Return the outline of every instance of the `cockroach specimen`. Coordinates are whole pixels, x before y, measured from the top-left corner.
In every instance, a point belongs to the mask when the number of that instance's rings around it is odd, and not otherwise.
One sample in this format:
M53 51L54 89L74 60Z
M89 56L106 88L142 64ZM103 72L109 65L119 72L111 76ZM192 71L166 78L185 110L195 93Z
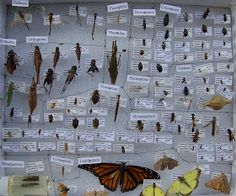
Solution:
M121 151L124 155L125 151L125 147L123 145L121 148Z
M92 93L91 100L94 105L98 103L100 99L100 95L98 90L94 90Z
M187 23L189 19L189 16L187 12L186 11L183 15L184 21Z
M200 133L198 129L197 128L194 134L193 133L192 139L193 143L197 143L199 141L200 137L199 138Z
M204 13L203 12L202 18L205 19L206 19L208 15L210 10L209 9L208 7Z
M226 22L227 20L227 16L224 12L223 17L223 21Z
M54 118L53 119L53 115L51 113L50 115L49 113L48 118L49 123L52 123Z
M190 34L188 34L188 31L185 27L184 29L183 34L184 37L186 37Z
M51 28L53 19L53 15L54 15L51 11L48 16L49 22L49 37L51 33Z
M26 26L29 31L30 31L30 29L27 23L26 22L24 13L20 10L19 12L18 10L18 14L19 16L22 20Z
M196 118L195 114L192 114L191 116L192 124L191 122L192 127L192 131L193 133L196 127Z
M56 67L60 57L60 52L59 47L56 47L55 50L53 62L53 68L55 72Z
M15 50L10 49L12 50L9 50L7 58L7 62L5 64L6 68L7 66L7 71L9 74L13 74L13 73L16 69L16 65L19 65L19 61L17 57L17 54L13 51Z
M143 131L144 127L144 125L142 121L140 120L138 120L137 123L136 127L141 133Z
M235 138L233 133L232 133L231 129L227 129L227 131L229 139L230 144L231 142L235 142Z
M77 68L74 64L68 72L67 78L66 79L65 84L61 92L61 93L65 92L65 91L67 87L71 82L74 78L75 76L76 74L77 76L76 70L77 72Z
M217 125L217 120L215 116L213 116L211 121L207 124L204 126L203 125L204 128L210 125L211 125L212 129L212 133L211 131L213 137L214 135L215 137L216 132L218 135L219 129L219 127Z
M77 128L79 124L79 121L76 116L72 121L72 125L75 130Z
M99 126L99 120L95 117L92 122L94 129L97 129Z
M79 67L80 63L81 53L81 48L79 43L76 43L76 48L75 52L77 57L78 65Z
M116 109L115 110L114 122L116 122L116 120L119 108L120 100L120 95L117 95Z
M144 31L146 30L146 20L144 18L142 24Z
M42 62L42 57L39 46L35 46L34 55L34 63L36 75L36 84L39 84L40 71Z
M222 29L222 33L224 36L228 34L226 33L228 33L226 28L224 26Z
M119 55L119 59L117 61L117 53L118 49L116 44L116 40L112 42L112 54L109 60L109 56L107 54L107 57L109 65L108 70L110 75L111 83L114 84L115 84L117 77L118 73L118 69L120 62L121 55Z
M174 123L172 122L176 123L176 118L175 113L171 113L170 123Z
M44 80L43 87L45 88L46 94L48 90L47 89L45 86L46 84L49 85L49 94L50 96L51 89L53 84L54 74L53 70L50 68L49 68L46 74L46 76Z
M94 18L92 30L91 36L92 34L92 40L94 40L94 35L96 23L97 15L97 13L94 13Z
M31 118L32 114L34 111L37 105L37 97L36 84L34 78L32 78L32 82L30 88L28 96L28 102L30 113L28 117L28 127L31 123Z
M76 8L76 23L78 24L79 22L79 24L82 28L81 18L80 20L79 8L77 4L75 8Z
M139 62L138 65L138 70L141 71L142 71L143 67L143 66L142 62Z
M161 73L163 71L163 67L158 63L156 65L157 70Z
M169 30L167 29L165 33L164 38L166 41L169 37Z
M166 27L169 23L169 15L170 14L166 13L163 20L163 25Z
M12 107L10 111L10 114L9 114L11 121L13 119L14 113L14 107Z
M162 48L164 51L166 47L166 43L164 42L162 42Z
M87 73L91 75L92 77L94 76L92 75L96 72L94 71L99 72L98 67L96 65L96 60L94 59L92 59L90 65L89 70L88 68ZM91 71L93 74L90 73Z
M201 29L202 29L203 34L204 33L207 33L208 31L207 26L204 24L203 24Z
M13 92L15 89L13 81L12 83L11 81L8 87L6 97L7 107L9 107L10 106L12 102Z
M159 132L161 131L161 126L160 122L157 122L156 125L156 131Z

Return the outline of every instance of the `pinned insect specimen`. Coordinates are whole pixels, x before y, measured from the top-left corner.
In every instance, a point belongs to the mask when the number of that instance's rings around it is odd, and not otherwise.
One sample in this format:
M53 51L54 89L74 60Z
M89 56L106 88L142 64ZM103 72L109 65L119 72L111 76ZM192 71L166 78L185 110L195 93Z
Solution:
M169 37L169 30L167 29L165 33L164 38L166 41Z
M232 101L223 97L219 95L217 95L211 98L211 99L207 101L207 103L202 106L205 107L209 107L215 110L219 110L223 108L226 105L232 102Z
M170 123L174 123L172 122L176 123L176 118L175 113L171 113Z
M28 117L28 127L31 123L31 117L37 105L37 95L36 84L34 78L32 78L32 82L30 88L28 96L28 104L30 113Z
M195 114L191 114L191 120L192 120L191 124L192 128L192 131L193 133L196 127L196 118Z
M184 84L188 83L186 82L186 78L184 76L181 83Z
M26 24L25 16L23 12L24 11L19 10L18 13L19 16L22 20L29 31L30 31L30 29L27 23Z
M13 92L15 89L15 87L13 82L10 82L10 83L7 90L6 97L7 107L9 107L11 105L13 96Z
M146 44L146 40L144 39L142 39L142 45L145 46Z
M201 29L202 29L203 34L204 33L207 33L208 31L207 26L204 24L203 24Z
M207 60L208 58L208 53L206 51L204 54L204 59Z
M64 177L65 171L65 167L63 165L61 168L61 175L63 179ZM66 153L68 150L68 144L66 142L64 145L64 150ZM65 149L67 145L67 151Z
M14 107L12 107L10 111L10 114L9 114L11 121L13 119L14 113Z
M183 34L184 37L186 37L190 34L188 34L188 31L185 27L184 29Z
M120 95L117 95L116 109L115 110L114 122L116 122L118 112L119 108L120 100Z
M72 125L75 130L77 128L79 124L79 121L76 116L72 121Z
M223 17L223 21L226 22L227 20L227 16L224 12Z
M75 52L77 57L78 65L79 67L80 63L81 53L81 48L79 43L76 43L76 48Z
M205 44L206 43L202 41L201 48L203 49Z
M76 8L76 23L80 25L80 27L82 27L81 18L80 20L79 8L77 4L75 8Z
M160 122L157 122L156 124L156 128L157 132L160 132L161 130L161 126Z
M56 133L56 138L59 139L59 135L60 134Z
M78 101L77 96L74 100L74 105L77 105Z
M45 86L46 84L49 85L49 94L50 96L51 89L53 84L54 74L53 70L50 68L49 68L46 74L46 76L44 80L43 87L45 88L46 94L48 90L47 89Z
M209 123L202 127L204 128L210 126L212 127L212 133L211 131L212 136L216 136L214 135L219 133L219 128L217 124L217 120L215 116L213 116L211 121Z
M181 125L178 124L177 128L178 134L181 134Z
M87 73L91 75L92 77L94 76L92 75L96 72L94 71L99 72L98 67L96 65L96 60L94 59L92 59L90 65L89 70L88 68ZM91 71L93 74L90 73Z
M193 133L192 139L193 143L197 143L199 141L200 137L199 138L200 133L198 129L197 128L194 134Z
M94 190L94 191L86 192L82 195L84 196L109 196L109 192L107 191L99 191Z
M187 23L189 20L189 16L187 12L186 11L183 15L184 21Z
M98 90L94 90L92 93L91 100L94 105L98 103L100 99L100 95Z
M7 58L7 63L6 61L5 65L7 69L7 72L10 74L14 74L12 73L16 70L16 66L19 65L19 61L17 55L14 51L15 50L10 49L12 50L9 50Z
M59 47L56 47L55 50L53 62L53 68L55 72L56 67L60 57L60 52Z
M161 73L163 71L163 67L158 63L156 65L157 70Z
M49 22L49 37L51 33L51 28L53 19L53 15L54 15L51 11L48 16Z
M92 122L94 129L97 129L99 126L99 120L95 117Z
M119 55L119 59L117 59L117 53L118 49L117 47L116 40L112 42L112 54L110 58L109 58L108 54L107 57L109 65L108 69L112 85L113 84L115 84L117 78L118 72L118 68L120 64L120 61L121 55Z
M209 9L208 7L203 14L202 17L204 19L206 19L208 15L210 10Z
M227 35L228 32L226 28L224 26L222 29L222 33L224 36Z
M58 185L57 189L59 193L59 196L67 196L67 193L70 189L68 187L61 183L61 184Z
M170 14L166 13L163 20L163 24L165 27L168 26L169 22L169 15Z
M162 48L164 51L166 47L166 43L164 42L162 42Z
M183 92L184 96L188 96L189 94L189 88L186 86L184 86Z
M65 92L65 91L67 87L71 82L77 74L76 70L77 72L77 68L74 64L68 72L68 74L63 88L61 92L61 93Z
M212 189L223 193L228 194L230 193L230 184L227 177L224 173L220 173L222 174L219 176L217 176L210 180L205 183L205 186Z
M48 118L49 123L52 123L54 118L53 119L53 115L51 113L50 115L49 113Z
M94 35L96 23L97 15L97 13L94 13L94 18L92 30L91 36L92 34L92 40L94 40Z
M235 138L233 133L232 133L231 129L227 129L227 131L229 139L230 144L231 142L235 142Z
M124 154L125 152L125 147L123 145L121 148L122 153Z
M141 133L143 131L144 127L144 125L142 121L140 120L138 120L137 123L136 127Z
M142 48L139 52L140 57L141 56L144 55L144 50Z
M66 152L67 154L68 150L68 143L64 143L64 152ZM62 171L63 175L62 176L64 177L64 170L63 173Z
M143 66L142 62L139 62L138 65L138 70L141 71L142 71L143 67Z
M156 170L160 170L164 171L163 170L167 169L171 170L179 165L178 161L165 155L164 154L163 158L156 162L153 167L155 171Z
M146 30L146 20L144 18L142 24L144 31Z
M34 64L36 75L36 84L39 84L40 72L42 61L42 57L39 46L35 46L34 55Z

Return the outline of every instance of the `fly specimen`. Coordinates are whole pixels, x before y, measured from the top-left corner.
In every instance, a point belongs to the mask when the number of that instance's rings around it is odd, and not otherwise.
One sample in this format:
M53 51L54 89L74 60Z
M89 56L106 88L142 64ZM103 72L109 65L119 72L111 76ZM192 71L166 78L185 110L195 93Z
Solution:
M211 131L212 136L215 136L216 132L218 135L219 131L219 128L217 124L217 120L215 116L213 116L211 121L207 124L204 126L203 127L203 128L207 127L211 125L212 129L212 133Z
M71 82L77 74L76 70L77 72L77 68L74 64L68 72L68 74L63 88L61 92L62 93L64 93L67 87Z
M53 84L54 74L53 70L50 68L49 68L46 74L46 76L44 80L43 87L45 88L46 94L48 90L47 89L45 86L46 84L49 85L49 94L50 96L51 89Z
M91 75L93 78L93 75L95 72L99 72L98 68L96 64L96 60L94 59L92 59L90 65L89 70L88 68L87 73ZM92 72L93 74L89 73Z
M115 110L114 122L116 122L118 112L119 108L120 100L120 95L117 95L116 109Z
M77 57L78 65L79 67L80 65L81 51L81 48L79 43L76 43L76 48L75 52Z
M12 73L16 70L16 66L19 65L19 61L17 55L14 51L15 50L10 49L12 50L9 50L7 58L7 63L6 61L5 65L7 69L7 72L10 74L14 74Z
M56 67L60 57L60 52L59 47L56 47L55 50L53 62L53 68L55 72Z
M42 57L39 46L35 46L34 55L34 64L36 75L36 84L39 84L40 71L42 62Z
M76 8L76 23L80 25L81 28L82 26L82 25L79 12L79 7L77 4L75 8Z
M94 35L96 23L97 15L97 13L94 13L94 17L92 31L91 36L92 34L92 40L94 40Z
M30 29L27 23L26 24L25 16L23 12L24 11L19 10L18 13L19 16L22 20L29 31L30 31Z
M51 28L53 20L53 15L54 15L51 11L48 16L49 24L49 37L51 33Z
M29 92L28 97L28 103L30 114L29 112L28 121L28 127L30 123L31 125L31 118L32 114L34 111L37 105L37 95L36 84L34 79L33 77Z
M231 129L227 129L228 136L230 144L231 142L235 142L235 138L233 133L232 133Z
M107 57L109 65L108 69L112 85L113 83L113 86L116 82L117 77L118 73L118 69L120 62L121 55L119 55L119 59L117 61L117 53L118 49L116 44L116 40L112 42L112 54L110 58L109 58L108 54Z

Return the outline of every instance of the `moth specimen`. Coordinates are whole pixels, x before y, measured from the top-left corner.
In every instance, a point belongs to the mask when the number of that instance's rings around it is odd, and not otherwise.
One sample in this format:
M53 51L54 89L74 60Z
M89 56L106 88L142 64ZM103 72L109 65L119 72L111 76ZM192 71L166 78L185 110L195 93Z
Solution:
M178 166L179 165L178 161L165 155L164 155L162 159L158 160L154 165L153 168L156 170L163 170L168 169L170 170Z

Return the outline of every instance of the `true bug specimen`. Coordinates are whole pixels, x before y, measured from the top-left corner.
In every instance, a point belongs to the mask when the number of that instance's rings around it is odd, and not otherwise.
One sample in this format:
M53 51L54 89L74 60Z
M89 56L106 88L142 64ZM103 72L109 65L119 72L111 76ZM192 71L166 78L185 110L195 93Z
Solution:
M136 127L141 133L143 131L144 127L144 125L142 121L140 120L138 120L137 123Z
M94 59L92 59L90 65L89 70L88 68L87 73L91 75L93 78L93 75L95 72L99 72L98 67L96 65L96 60ZM89 73L92 72L93 74Z
M169 30L167 29L165 33L164 38L166 41L169 37Z
M215 137L216 132L218 135L219 131L219 128L217 124L217 120L215 116L213 116L211 121L207 124L204 126L203 125L204 128L211 125L212 129L212 133L211 131L213 137L214 135Z
M176 116L175 113L171 113L170 123L174 122L175 124L176 120Z
M164 42L162 42L162 48L164 51L166 47L166 43Z
M125 147L123 145L121 148L121 151L124 155L125 151Z
M224 36L227 35L228 32L226 28L224 26L222 29L222 33Z
M96 23L97 15L97 13L94 13L94 18L92 30L91 36L92 34L92 40L94 40L94 35Z
M116 122L116 120L119 108L120 100L120 95L117 95L116 109L115 110L114 122Z
M14 113L14 107L12 107L10 111L10 114L9 114L11 121L13 119Z
M53 69L49 68L46 74L43 85L44 89L45 87L46 94L48 90L47 89L45 86L46 84L49 85L49 96L50 94L53 83L54 76L53 78L54 74Z
M142 71L143 67L143 66L142 62L139 62L138 65L138 70L141 71Z
M184 21L187 23L189 20L189 16L187 12L186 11L183 15Z
M200 133L198 129L197 128L194 134L193 133L192 139L193 143L197 143L199 141L200 137L199 138Z
M72 121L72 125L75 130L77 128L79 124L79 121L76 116Z
M12 73L16 70L16 66L19 65L19 60L16 53L15 54L14 50L10 49L12 50L9 50L7 58L7 63L6 61L5 65L7 69L7 72L10 74L14 74Z
M184 37L186 37L190 34L188 34L188 31L185 27L184 29L183 34Z
M232 133L231 129L227 129L228 136L230 144L231 142L235 142L235 138L233 133Z
M169 24L169 14L167 14L169 13L165 14L163 21L163 25L166 26Z
M204 19L206 19L208 15L210 10L209 9L208 7L203 14L202 17Z
M227 20L227 16L224 12L223 17L223 21L226 22Z
M142 24L144 31L146 30L146 24L147 26L146 21L144 18Z
M94 90L92 93L91 100L94 105L98 103L100 99L100 95L98 90Z
M208 31L207 26L204 24L203 24L201 29L202 29L203 34L204 33L207 33Z
M192 131L193 133L196 127L196 118L195 114L192 114L191 117L192 122L191 123L192 127Z
M49 113L48 118L49 123L52 123L53 121L53 116L54 115L50 114Z
M110 58L109 58L108 54L107 57L109 65L108 69L112 85L113 84L115 84L117 78L118 72L118 68L120 64L120 60L121 56L120 54L118 60L117 57L117 53L118 49L116 44L116 40L112 42L112 54Z
M156 65L157 70L161 73L163 71L163 67L158 63Z
M160 122L157 122L156 124L156 128L157 132L161 131L161 126Z
M99 126L99 120L95 117L92 122L94 129L97 129Z
M184 86L183 92L184 96L188 96L189 94L189 88L186 86Z
M61 93L65 92L65 91L67 87L71 82L74 78L75 76L76 74L77 76L76 70L77 72L77 66L73 65L69 71L68 70L68 74L63 88L61 92Z

